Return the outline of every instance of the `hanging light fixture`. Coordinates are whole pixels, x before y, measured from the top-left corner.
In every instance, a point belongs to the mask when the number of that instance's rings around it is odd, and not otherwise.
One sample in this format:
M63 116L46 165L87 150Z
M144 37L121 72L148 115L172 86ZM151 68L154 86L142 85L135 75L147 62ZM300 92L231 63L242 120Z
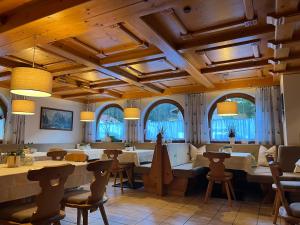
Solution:
M127 120L139 120L140 118L140 109L137 107L133 107L133 100L131 100L131 106L129 107L124 108L124 119ZM140 103L141 105L141 101L140 99Z
M35 102L30 100L12 100L12 114L19 115L34 115L35 113Z
M220 116L234 116L238 115L238 106L237 102L229 101L225 101L223 102L217 103L217 114Z
M87 109L87 111L81 111L80 116L80 121L83 122L93 122L95 119L95 112L91 111L88 110L89 100L88 98Z
M32 67L16 67L12 69L11 82L10 92L14 94L26 96L37 97L47 97L51 96L52 90L52 74L49 72L41 69L35 68L35 47L34 45L33 54L33 62Z

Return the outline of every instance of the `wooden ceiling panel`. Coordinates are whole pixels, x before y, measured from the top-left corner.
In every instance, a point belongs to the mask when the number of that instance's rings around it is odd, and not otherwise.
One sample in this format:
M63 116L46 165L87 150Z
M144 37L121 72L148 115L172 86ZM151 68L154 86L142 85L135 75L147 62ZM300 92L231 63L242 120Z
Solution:
M159 59L161 60L155 60L147 62L134 64L130 65L130 68L132 68L137 71L144 74L152 73L160 71L173 70L177 69L174 66L164 59Z
M105 52L110 52L117 48L119 49L126 48L129 46L134 46L138 44L126 33L120 29L119 29L117 25L113 26L107 27L103 29L95 29L91 32L78 36L77 38L81 41L95 48L95 49L102 50Z
M260 77L261 75L261 71L259 70L245 70L243 71L233 72L226 74L223 76L225 80L231 80L242 79L246 79L256 77Z
M116 80L111 77L105 74L101 73L97 71L87 71L89 72L85 72L76 74L72 74L72 77L76 77L86 80L90 82L101 81L111 81Z
M250 57L253 56L253 53L251 44L247 44L245 45L227 48L217 49L219 50L210 51L206 52L207 57L213 62L225 61L234 59Z
M10 11L22 5L31 1L32 0L11 0L7 1L3 0L1 1L0 2L0 14L2 14L6 12Z
M122 86L114 88L112 89L119 92L133 92L138 91L142 91L144 90L136 86L130 85L126 85L128 86Z
M158 82L161 84L169 88L172 87L182 86L187 85L191 85L194 83L189 79L186 78L182 79L177 79L168 81Z

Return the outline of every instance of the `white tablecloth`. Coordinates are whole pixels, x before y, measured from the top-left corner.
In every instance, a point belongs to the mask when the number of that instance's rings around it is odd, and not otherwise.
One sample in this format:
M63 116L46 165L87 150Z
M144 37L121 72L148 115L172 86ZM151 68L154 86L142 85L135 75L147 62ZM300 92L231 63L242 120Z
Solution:
M154 154L154 150L147 150L137 149L134 151L130 151L122 150L123 152L123 154L119 155L118 159L120 163L133 163L136 165L134 166L139 166L144 162L152 162L153 154ZM104 154L102 158L103 159L107 159L107 158Z
M256 164L254 156L250 153L236 152L232 152L230 158L225 159L224 164L226 168L226 169L241 170L242 170L248 173L251 173L253 166ZM209 160L202 155L203 154L198 154L192 164L193 164L193 168L198 167L209 167Z
M25 154L26 158L27 156L32 157L33 157L35 161L38 161L51 160L51 158L47 156L47 152L34 152L36 153L29 154Z
M87 163L77 162L55 161L48 160L46 161L36 161L33 165L29 166L23 166L16 168L9 168L4 164L0 164L0 203L3 202L15 200L36 195L40 192L40 188L38 182L28 181L27 176L28 170L33 169L38 169L47 166L55 166L70 163L76 166L73 174L70 175L67 180L65 186L67 188L77 187L91 182L93 178L92 173L87 171L86 168Z

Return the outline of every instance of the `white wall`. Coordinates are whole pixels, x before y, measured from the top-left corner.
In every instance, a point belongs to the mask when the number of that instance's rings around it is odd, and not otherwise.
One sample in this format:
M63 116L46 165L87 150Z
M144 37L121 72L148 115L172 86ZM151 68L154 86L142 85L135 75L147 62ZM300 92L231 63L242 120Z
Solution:
M300 145L300 102L299 98L300 94L300 75L297 74L293 75L285 75L281 77L281 83L280 81L281 89L282 94L283 92L285 111L283 119L284 143L286 145Z
M53 98L35 98L34 100L36 103L36 111L35 115L31 116L25 116L25 143L32 143L30 142L37 143L80 143L83 138L83 124L80 120L80 112L83 108L83 104L78 103L61 99ZM47 107L60 109L73 111L73 129L74 130L70 131L48 130L40 129L40 119L41 107Z

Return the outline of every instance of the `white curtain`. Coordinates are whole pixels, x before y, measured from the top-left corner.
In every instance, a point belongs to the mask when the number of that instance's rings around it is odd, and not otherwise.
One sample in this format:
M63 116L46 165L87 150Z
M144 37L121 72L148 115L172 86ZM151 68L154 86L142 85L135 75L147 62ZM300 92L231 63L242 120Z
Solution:
M12 141L13 144L24 144L25 132L25 116L23 115L12 115L12 126L13 130ZM24 97L16 95L12 95L12 99L24 99Z
M91 143L96 142L95 134L96 128L96 122L97 118L95 118L95 121L91 122L81 122L85 124L83 124L83 131L84 129L83 136L83 142L86 143ZM88 110L94 112L95 112L95 104L88 104L87 107Z
M186 142L188 142L196 144L205 143L209 143L209 136L208 117L207 113L206 94L204 93L200 93L198 94L190 94L186 95L185 114L185 136Z
M282 129L281 112L280 93L280 89L277 85L272 87L265 87L256 89L256 143L263 144L275 144L277 145L282 144Z

